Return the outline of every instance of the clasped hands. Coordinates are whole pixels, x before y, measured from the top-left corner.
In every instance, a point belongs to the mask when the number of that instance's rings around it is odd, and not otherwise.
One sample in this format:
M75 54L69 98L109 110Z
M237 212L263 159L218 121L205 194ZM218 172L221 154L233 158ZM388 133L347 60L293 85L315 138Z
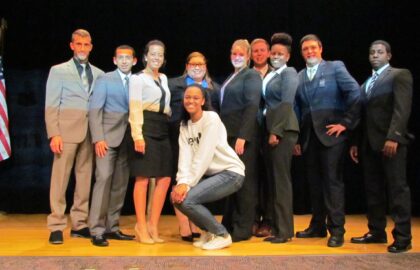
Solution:
M171 193L171 199L173 203L179 204L183 202L186 197L188 193L188 185L186 184L180 184L175 186L174 186Z

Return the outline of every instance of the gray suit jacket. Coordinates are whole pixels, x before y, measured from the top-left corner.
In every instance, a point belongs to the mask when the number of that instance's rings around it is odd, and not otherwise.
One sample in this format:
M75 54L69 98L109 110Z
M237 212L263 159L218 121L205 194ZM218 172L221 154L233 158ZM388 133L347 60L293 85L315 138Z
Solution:
M409 70L395 68L390 66L381 73L371 90L369 98L366 95L366 82L362 85L363 115L362 113L363 131L373 149L379 151L382 149L386 140L392 140L402 144L407 144L411 138L412 135L408 133L407 126L411 110L412 97L413 93L413 81L412 76Z
M293 105L298 84L298 76L296 70L292 67L287 67L279 74L277 74L267 83L264 97L266 112L266 124L268 132L276 135L280 137L284 137L286 131L299 132L299 124L295 113L293 109Z
M48 138L55 136L60 135L65 143L79 143L85 139L88 129L88 104L91 91L89 93L85 91L82 81L80 77L73 59L58 65L53 66L50 71L46 87L45 115L45 119ZM94 81L103 71L90 64Z
M89 126L92 137L92 142L95 143L104 139L110 147L116 147L120 145L124 137L128 123L128 89L125 89L120 75L116 69L115 71L107 73L98 77L93 88L93 93L89 105Z

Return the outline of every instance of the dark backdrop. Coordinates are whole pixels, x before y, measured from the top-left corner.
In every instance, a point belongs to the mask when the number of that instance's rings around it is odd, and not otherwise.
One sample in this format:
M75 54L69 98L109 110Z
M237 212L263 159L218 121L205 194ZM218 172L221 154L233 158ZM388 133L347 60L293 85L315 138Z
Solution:
M44 121L45 84L50 66L70 59L69 41L72 31L82 27L90 31L94 46L90 59L92 63L106 71L114 69L112 58L115 47L122 44L131 44L140 54L148 40L158 38L167 45L167 65L164 71L169 77L181 74L184 67L184 59L191 51L198 50L207 55L210 72L217 81L222 82L232 69L229 59L229 49L234 39L243 38L250 40L259 37L269 39L274 32L283 31L289 32L295 39L290 65L299 70L304 66L298 47L299 39L306 34L315 33L322 39L324 48L323 57L327 60L343 60L352 75L361 83L369 76L368 47L373 40L384 39L391 43L393 51L392 66L409 68L413 72L415 90L419 76L418 31L415 26L420 14L408 1L315 0L311 1L287 0L228 0L222 1L210 0L182 1L142 0L96 1L90 0L56 1L4 0L0 6L0 17L6 18L9 26L6 35L4 60L13 157L0 163L0 210L11 212L35 213L49 211L48 195L52 155L49 150ZM347 158L345 168L347 213L363 213L365 209L363 186L359 167L354 165ZM420 143L416 140L410 149L408 163L408 179L412 190L413 214L420 214L420 173L418 152ZM302 172L302 161L298 157L293 164L295 213L305 213L309 212L308 192ZM415 135L419 135L419 94L414 91L413 111L409 127ZM128 191L124 213L133 214L131 197L132 182ZM171 212L171 208L166 204L165 213ZM136 70L140 69L142 65L137 65ZM220 209L221 204L213 206Z

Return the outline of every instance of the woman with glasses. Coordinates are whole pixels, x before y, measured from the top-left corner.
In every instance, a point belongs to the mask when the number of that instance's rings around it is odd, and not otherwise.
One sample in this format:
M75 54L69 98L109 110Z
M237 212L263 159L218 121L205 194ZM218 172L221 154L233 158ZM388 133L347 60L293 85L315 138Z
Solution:
M172 173L173 184L175 184L175 176L177 172L179 147L178 141L181 117L183 109L183 98L185 89L190 85L195 84L201 85L205 90L206 96L206 100L212 104L218 106L217 96L217 92L219 89L219 85L212 80L207 70L207 61L204 55L199 52L193 52L188 55L183 75L169 80L169 88L171 92L171 98L170 105L172 112L170 120L170 138L172 149L173 161L173 169ZM192 242L194 237L200 237L199 229L181 212L175 208L175 212L179 223L179 230L182 240Z

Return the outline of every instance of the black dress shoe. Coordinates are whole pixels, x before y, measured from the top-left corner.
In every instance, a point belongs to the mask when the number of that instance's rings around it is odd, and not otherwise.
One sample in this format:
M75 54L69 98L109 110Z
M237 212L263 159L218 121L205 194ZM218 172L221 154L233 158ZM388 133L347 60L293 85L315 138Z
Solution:
M327 246L330 247L341 247L344 243L344 237L342 236L332 235L328 240Z
M89 228L85 227L85 228L78 230L71 230L70 235L71 237L80 238L91 238L91 234L90 233Z
M407 243L399 243L394 241L394 243L387 248L388 252L395 253L400 253L405 252L411 249L412 247L411 242Z
M327 236L327 232L326 229L316 229L313 227L309 227L303 231L300 231L296 232L296 237L299 238L318 238L316 237L322 238Z
M276 244L285 243L289 241L289 239L281 237L273 237L270 242L273 244Z
M252 237L252 235L248 236L237 236L231 235L232 241L233 242L238 242L248 240Z
M96 235L98 236L93 236L91 240L92 244L96 246L103 247L105 247L109 245L108 241L106 239L103 235Z
M276 238L274 236L270 236L263 239L265 240L262 241L266 242L270 242L274 239Z
M119 240L134 240L135 236L133 235L129 235L122 233L119 229L119 231L109 233L105 233L105 237L108 239Z
M54 244L63 244L63 235L62 231L58 230L56 231L54 231L50 233L49 242L49 243Z
M361 244L378 243L387 243L387 239L386 235L384 236L380 236L369 233L367 233L360 237L352 237L351 239L351 243Z

